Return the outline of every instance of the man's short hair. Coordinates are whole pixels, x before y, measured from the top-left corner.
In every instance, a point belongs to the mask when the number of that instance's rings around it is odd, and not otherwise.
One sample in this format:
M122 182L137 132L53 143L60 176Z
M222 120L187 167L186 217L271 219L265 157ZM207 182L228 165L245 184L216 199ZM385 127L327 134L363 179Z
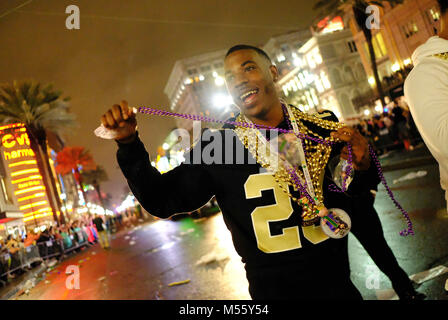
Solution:
M447 12L448 8L448 0L438 0L438 3L441 11L441 15L445 14Z
M253 50L257 52L260 55L268 60L271 65L272 63L272 62L270 58L266 52L259 48L254 46L242 44L240 44L232 47L228 50L225 56L226 57L232 53L239 50Z

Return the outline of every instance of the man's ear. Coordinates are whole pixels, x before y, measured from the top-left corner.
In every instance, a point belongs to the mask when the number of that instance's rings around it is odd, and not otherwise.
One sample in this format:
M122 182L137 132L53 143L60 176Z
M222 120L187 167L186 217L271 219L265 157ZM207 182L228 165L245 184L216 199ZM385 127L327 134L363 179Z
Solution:
M276 82L279 80L279 75L277 67L273 65L272 64L269 68L272 76L273 77L273 81Z

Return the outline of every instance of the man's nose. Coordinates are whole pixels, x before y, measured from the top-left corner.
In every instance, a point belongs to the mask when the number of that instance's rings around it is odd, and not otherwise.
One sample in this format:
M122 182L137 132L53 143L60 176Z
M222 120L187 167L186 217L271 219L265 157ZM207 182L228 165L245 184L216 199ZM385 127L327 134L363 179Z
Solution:
M234 84L235 89L239 90L243 88L247 85L248 81L244 76L236 76L235 79L235 86Z

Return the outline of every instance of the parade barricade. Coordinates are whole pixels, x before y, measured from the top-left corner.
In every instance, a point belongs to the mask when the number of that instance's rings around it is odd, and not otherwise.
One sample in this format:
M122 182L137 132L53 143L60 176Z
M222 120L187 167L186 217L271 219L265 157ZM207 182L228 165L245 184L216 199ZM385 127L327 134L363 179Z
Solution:
M55 257L59 257L59 256L63 255L64 251L62 240L48 240L50 241L40 242L38 243L39 253L40 257L45 260L48 259Z
M77 249L79 249L88 245L89 245L89 242L88 242L86 237L83 235L82 231L76 231L76 236L72 234L70 235L71 245L69 246L65 243L63 241L63 253L65 254Z
M88 241L87 234L80 229L73 234L70 235L70 240L66 241L62 239L55 240L43 241L27 247L21 248L16 253L5 252L0 254L0 283L5 285L9 275L19 270L27 271L31 267L33 263L45 261L54 258L61 259L69 253L78 249L92 245Z
M39 242L35 245L33 245L23 248L21 248L16 252L12 254L8 252L0 255L0 283L4 284L8 276L16 271L21 270L26 271L26 268L31 268L32 263L41 262L53 258L61 258L73 251L89 245L87 239L83 234L79 232L76 237L70 234L71 242L71 246L65 245L62 239Z
M34 245L23 248L20 248L17 252L13 253L3 253L0 257L0 280L4 285L5 281L1 280L14 272L18 270L25 270L25 268L31 268L31 265L36 262L41 262L42 260L41 255L40 257L38 246Z

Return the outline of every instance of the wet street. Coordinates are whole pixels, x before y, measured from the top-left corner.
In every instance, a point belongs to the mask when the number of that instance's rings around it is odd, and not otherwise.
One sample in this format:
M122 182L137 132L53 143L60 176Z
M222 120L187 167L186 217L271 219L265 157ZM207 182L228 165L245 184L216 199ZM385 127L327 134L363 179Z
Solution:
M18 299L197 299L250 299L247 289L247 283L243 266L232 245L230 234L224 224L221 213L211 217L195 220L188 218L177 221L158 221L144 224L112 235L112 249L108 251L102 250L98 244L66 259L45 276L28 294L21 295ZM404 270L411 275L442 265L448 266L448 219L443 196L439 183L438 170L435 164L407 169L387 172L386 177L397 199L409 213L414 225L415 236L401 237L398 233L406 226L399 211L387 196L384 187L380 187L375 204L382 223L386 239ZM349 243L349 250L353 281L366 300L390 299L390 282L377 268L356 239L350 234ZM429 299L448 300L444 287L448 272L421 284L418 290L426 294ZM71 265L79 266L80 284L79 289L66 289L66 268ZM393 181L410 173L425 170L427 175L395 183ZM374 287L366 285L366 279L378 271L379 279Z

